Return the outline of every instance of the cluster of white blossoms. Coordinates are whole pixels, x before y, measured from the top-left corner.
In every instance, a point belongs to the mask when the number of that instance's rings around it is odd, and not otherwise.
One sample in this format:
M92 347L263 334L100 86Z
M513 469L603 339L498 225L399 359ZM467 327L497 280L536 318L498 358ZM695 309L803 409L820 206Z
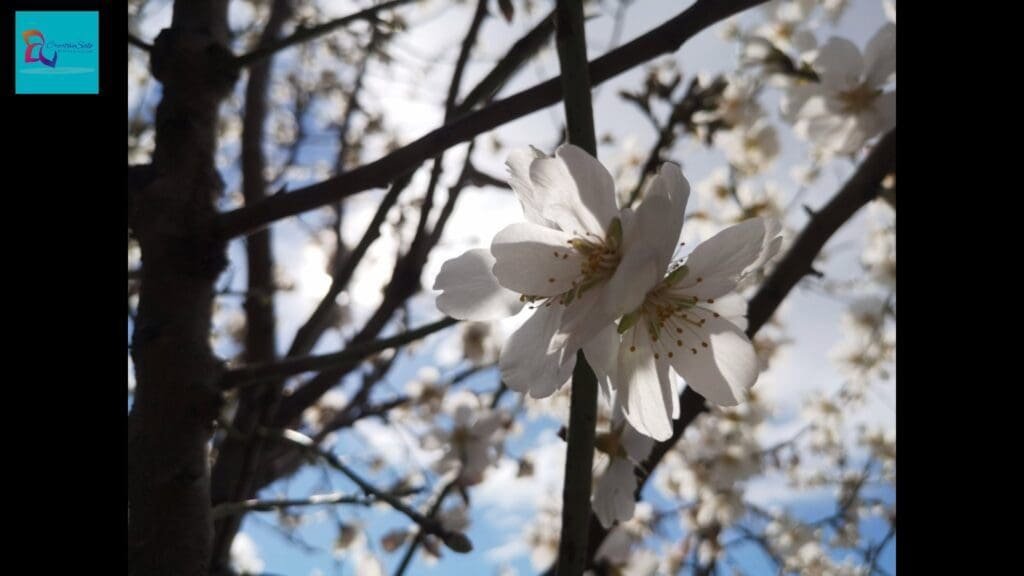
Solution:
M705 566L715 560L722 551L721 536L744 517L747 509L743 498L747 482L763 470L763 447L758 439L758 430L766 416L766 408L757 395L751 395L750 399L741 406L730 408L715 408L697 418L680 443L664 457L662 473L656 478L655 486L670 499L688 503L679 520L686 533L695 535L699 562Z
M830 552L822 543L823 530L819 528L815 529L784 516L780 516L769 524L766 529L767 540L782 561L782 568L787 573L796 573L811 576L866 576L870 570L865 566L858 566L849 561L838 562L830 556Z
M570 380L578 351L583 350L610 404L618 407L627 422L637 431L660 442L672 436L672 422L679 414L679 386L671 371L708 400L727 407L741 402L758 377L759 365L753 345L744 333L746 301L735 293L738 282L775 255L781 243L780 226L774 219L753 218L724 230L694 248L684 259L676 259L690 186L677 165L664 163L636 210L618 205L612 175L594 158L576 146L564 145L551 158L535 150L516 150L509 156L510 184L521 203L526 221L508 226L496 234L489 249L474 249L444 263L435 282L438 309L458 319L485 321L512 315L528 305L534 314L504 343L499 360L502 378L510 388L537 398L549 397Z
M895 126L895 90L889 88L895 81L895 39L896 35L894 3L885 3L889 21L877 31L862 51L851 40L833 36L820 44L813 30L822 23L815 17L818 8L822 8L824 20L831 22L846 8L846 2L805 0L776 0L766 6L767 21L747 31L735 30L731 36L740 42L741 65L760 68L770 84L782 89L780 107L781 117L792 125L796 134L813 145L812 156L817 164L835 156L855 155L872 139Z
M476 394L468 391L461 391L450 398L450 407L452 420L452 427L438 427L426 434L422 442L424 449L445 448L444 456L433 466L439 474L458 473L458 484L465 486L475 485L482 481L486 469L493 464L498 456L498 448L503 442L503 426L508 422L508 416L501 410L489 410L482 406Z
M816 55L811 64L819 78L819 82L794 85L793 101L800 102L794 127L797 135L817 143L825 154L848 155L857 153L868 140L887 131L895 125L896 111L896 91L886 91L886 87L895 77L896 62L895 57L896 32L894 24L885 24L869 41L863 53L849 40L833 36L816 51Z

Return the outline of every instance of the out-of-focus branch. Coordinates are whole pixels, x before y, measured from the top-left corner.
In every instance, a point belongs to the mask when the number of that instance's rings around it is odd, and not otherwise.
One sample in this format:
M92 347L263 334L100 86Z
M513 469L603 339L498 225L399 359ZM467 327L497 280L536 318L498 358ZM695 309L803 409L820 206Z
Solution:
M224 390L252 385L274 379L296 375L304 372L326 370L358 363L368 357L387 349L394 348L412 342L456 324L458 320L451 318L444 318L425 326L390 337L347 348L339 352L328 354L289 358L274 362L248 366L226 371L221 379L221 386Z
M390 0L358 12L307 28L301 28L288 37L263 45L248 53L237 57L233 61L233 65L238 68L245 67L260 61L280 51L290 47L319 37L356 21L372 19L381 11L396 8L414 0Z

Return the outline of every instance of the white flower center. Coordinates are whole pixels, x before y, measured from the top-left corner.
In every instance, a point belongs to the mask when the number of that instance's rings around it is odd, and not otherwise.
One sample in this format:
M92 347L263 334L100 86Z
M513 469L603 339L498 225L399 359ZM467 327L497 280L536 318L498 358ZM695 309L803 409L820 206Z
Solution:
M522 295L519 300L526 302L533 302L546 299L545 305L551 305L556 302L563 305L568 305L588 290L609 279L613 276L622 258L622 229L620 219L614 218L605 239L593 234L578 236L568 241L570 247L563 251L553 250L553 258L566 260L573 251L581 258L580 271L577 277L573 280L571 288L560 294L544 299L536 296ZM554 282L555 278L549 278L549 282Z
M687 266L682 266L675 269L656 288L649 292L641 306L634 312L623 317L618 328L619 332L623 333L639 323L643 323L638 328L647 330L655 350L654 359L659 359L662 352L666 353L668 358L673 358L677 352L689 351L694 356L709 346L704 328L709 316L717 318L721 315L702 304L714 304L714 299L707 299L702 302L697 296L683 294L672 287L688 274ZM635 342L629 348L630 352L636 352ZM698 284L704 280L699 276L696 280Z
M873 88L864 83L846 91L840 92L837 97L842 107L843 112L848 113L856 113L867 109L874 103L875 99L882 94L882 90Z

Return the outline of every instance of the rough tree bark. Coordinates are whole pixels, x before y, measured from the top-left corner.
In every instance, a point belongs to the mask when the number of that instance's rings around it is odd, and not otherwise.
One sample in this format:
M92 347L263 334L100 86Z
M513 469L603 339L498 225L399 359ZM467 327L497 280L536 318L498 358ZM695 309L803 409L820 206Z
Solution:
M133 230L140 244L143 262L137 322L132 341L132 355L136 369L137 387L128 427L128 574L148 575L205 576L208 572L212 530L207 448L221 401L216 386L221 366L209 346L214 284L226 261L224 244L213 232L215 201L224 186L215 168L218 107L233 85L236 75L227 64L233 58L228 48L227 0L197 0L175 3L171 26L156 37L151 54L151 72L163 85L163 96L156 113L156 146L153 157L154 177L134 201Z

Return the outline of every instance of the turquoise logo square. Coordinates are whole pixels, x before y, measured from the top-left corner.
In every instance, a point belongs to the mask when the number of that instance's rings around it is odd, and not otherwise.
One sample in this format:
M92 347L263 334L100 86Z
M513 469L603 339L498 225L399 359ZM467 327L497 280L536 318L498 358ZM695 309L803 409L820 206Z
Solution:
M15 16L15 94L99 94L99 17L97 11L16 11Z

